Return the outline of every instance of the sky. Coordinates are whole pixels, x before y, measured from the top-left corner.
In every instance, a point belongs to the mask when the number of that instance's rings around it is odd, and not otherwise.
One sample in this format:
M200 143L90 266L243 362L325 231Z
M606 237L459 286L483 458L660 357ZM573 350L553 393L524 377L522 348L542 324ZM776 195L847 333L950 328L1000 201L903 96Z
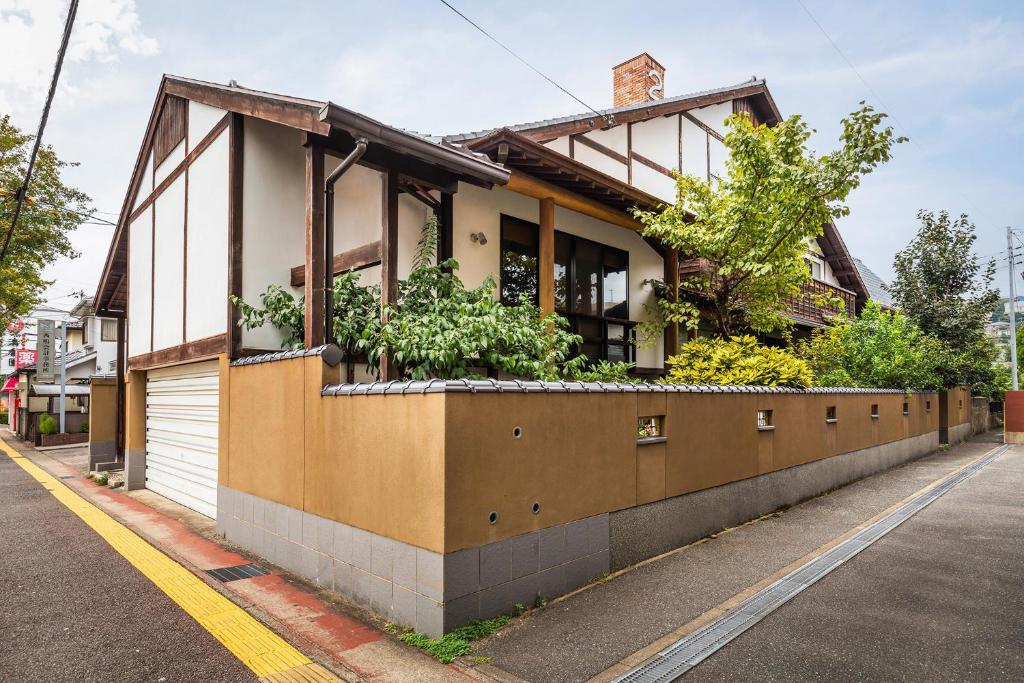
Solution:
M888 281L894 254L915 235L918 209L968 213L977 225L979 256L1005 256L1007 225L1024 229L1024 47L1024 2L778 0L774 2L606 2L602 0L515 3L451 0L454 5L588 105L599 109L611 105L611 67L645 50L666 67L665 94L669 96L739 83L753 76L764 77L783 115L800 113L816 130L811 147L825 153L837 145L841 119L863 100L888 113L898 133L912 139L896 149L893 161L869 176L850 197L851 214L838 223L850 251ZM581 112L582 107L502 50L437 0L349 0L334 3L83 0L44 139L63 158L81 164L67 172L67 180L91 195L99 217L116 221L162 73L167 73L335 102L390 124L433 134L461 132ZM24 129L36 130L67 9L67 0L0 0L0 109ZM80 258L55 263L46 274L57 281L46 294L53 306L71 308L78 290L93 294L114 229L84 224L72 238ZM997 284L1006 290L1006 259L1000 260Z

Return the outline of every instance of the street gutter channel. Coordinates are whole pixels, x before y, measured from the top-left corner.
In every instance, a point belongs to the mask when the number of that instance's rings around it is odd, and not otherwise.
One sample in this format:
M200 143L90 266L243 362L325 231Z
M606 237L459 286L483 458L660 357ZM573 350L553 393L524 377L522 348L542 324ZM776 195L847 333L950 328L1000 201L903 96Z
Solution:
M674 643L631 671L615 679L613 683L666 683L677 679L702 661L706 659L801 592L855 556L943 495L971 477L1006 452L1011 446L1003 445L931 488L919 494L893 511L744 601L734 609Z

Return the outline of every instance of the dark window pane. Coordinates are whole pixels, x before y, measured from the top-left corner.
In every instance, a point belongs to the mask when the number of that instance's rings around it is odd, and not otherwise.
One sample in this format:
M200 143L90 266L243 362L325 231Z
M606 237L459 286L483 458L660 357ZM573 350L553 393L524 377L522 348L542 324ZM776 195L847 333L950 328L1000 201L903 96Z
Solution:
M503 216L501 231L501 259L500 264L501 300L508 305L518 305L524 294L529 301L536 303L538 299L538 263L537 228L533 224Z
M627 283L627 268L614 268L610 266L605 266L604 281L604 316L622 319L628 319Z
M589 241L577 240L575 247L574 312L591 315L600 315L600 299L599 282L602 272L602 256L600 246Z
M625 341L626 329L624 325L612 324L608 324L607 329L608 330L607 335L609 341Z
M589 361L594 361L601 360L602 344L595 342L585 342L581 345L580 350L581 354L586 356Z
M567 311L569 303L570 282L569 278L572 247L572 239L564 233L555 233L555 261L554 284L554 302L556 310Z
M612 344L607 345L607 360L611 362L627 362L628 360L625 347Z

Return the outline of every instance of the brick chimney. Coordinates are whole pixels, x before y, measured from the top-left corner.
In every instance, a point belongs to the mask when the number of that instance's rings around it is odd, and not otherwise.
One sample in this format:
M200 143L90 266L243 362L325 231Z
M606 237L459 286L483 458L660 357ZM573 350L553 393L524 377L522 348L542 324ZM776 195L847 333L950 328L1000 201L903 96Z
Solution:
M617 107L664 98L664 67L645 52L613 67L613 106Z

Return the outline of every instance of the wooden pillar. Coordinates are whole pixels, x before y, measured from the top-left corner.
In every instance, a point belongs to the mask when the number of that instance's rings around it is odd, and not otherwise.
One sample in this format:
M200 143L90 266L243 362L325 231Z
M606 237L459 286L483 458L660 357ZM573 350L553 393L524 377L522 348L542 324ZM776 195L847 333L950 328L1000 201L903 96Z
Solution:
M324 181L324 151L321 146L314 144L307 144L305 148L305 279L304 286L305 306L304 329L304 344L307 349L323 345L325 329L324 322L325 309L324 286L325 262Z
M116 419L115 442L116 459L122 463L125 457L125 441L124 437L125 425L125 402L126 398L125 385L126 337L126 320L123 316L117 319L116 377Z
M538 245L539 283L538 281L539 306L543 314L554 312L554 258L555 246L554 242L555 222L555 203L553 198L549 197L540 199L539 241Z
M392 169L382 173L382 221L381 244L381 303L387 305L396 303L398 290L397 266L398 256L398 173ZM380 360L380 377L382 381L390 381L398 378L397 368L393 358L385 353ZM386 314L382 309L382 322L386 322Z
M438 209L439 241L438 245L437 258L438 264L448 259L453 258L454 254L453 235L453 193L442 192L440 196L440 205Z
M228 294L242 298L243 209L244 135L244 115L231 112L229 121L228 196ZM228 300L227 352L230 358L236 358L241 355L242 341L242 331L239 325L241 314L238 306L234 305L229 295Z
M668 292L673 301L677 301L679 294L679 265L678 250L666 247L664 255L664 278ZM664 357L667 359L678 352L680 344L680 332L678 323L670 322L664 332Z

